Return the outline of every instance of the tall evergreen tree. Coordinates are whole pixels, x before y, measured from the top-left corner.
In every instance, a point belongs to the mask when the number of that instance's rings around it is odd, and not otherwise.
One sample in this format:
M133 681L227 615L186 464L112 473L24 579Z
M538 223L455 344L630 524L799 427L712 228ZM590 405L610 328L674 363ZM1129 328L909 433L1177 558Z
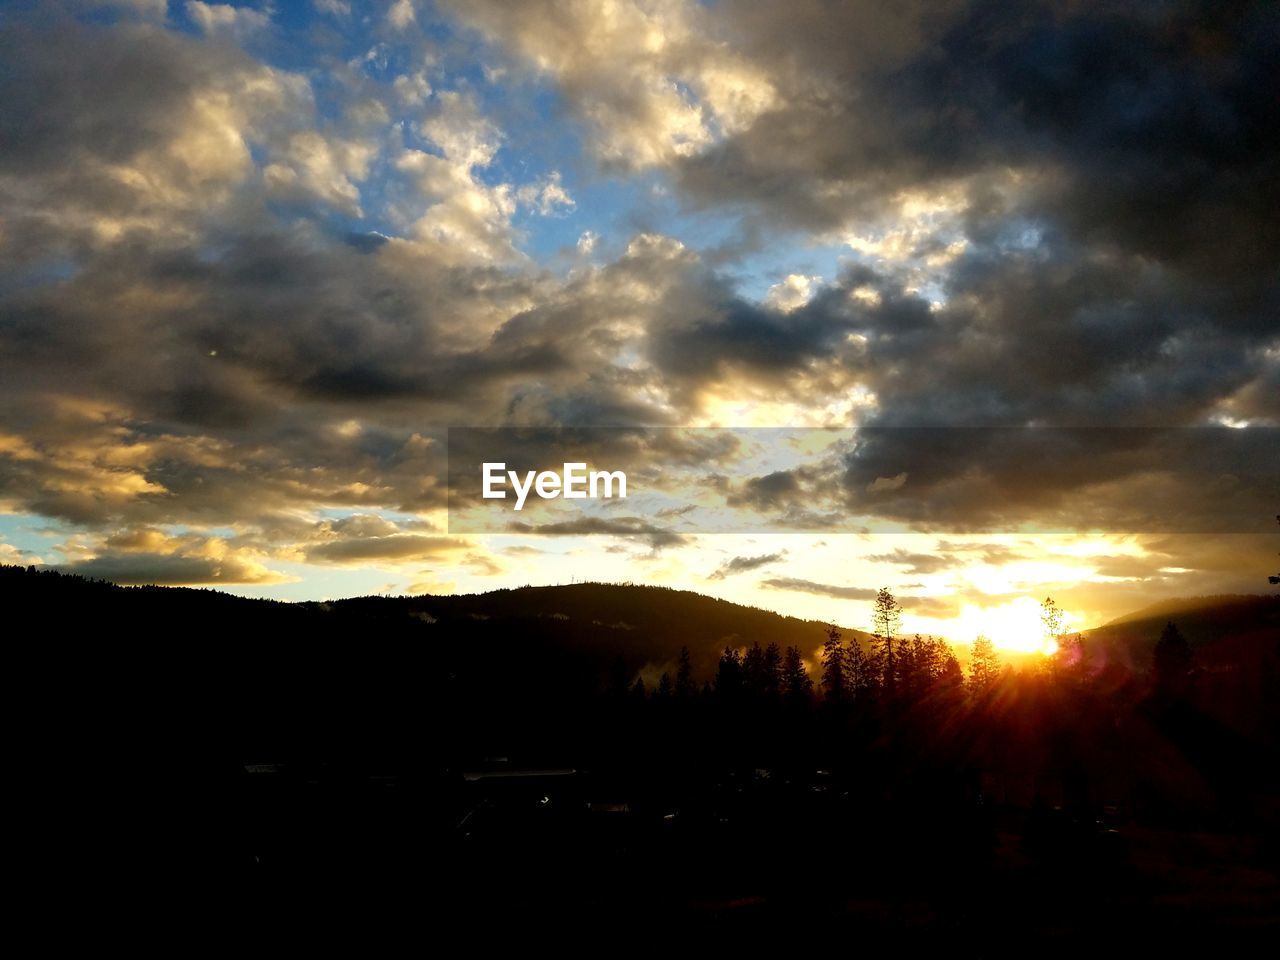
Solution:
M765 681L764 676L764 652L757 641L752 644L742 659L744 686L753 699L762 699Z
M935 687L945 690L956 690L964 685L964 675L959 661L950 647L943 644L943 649L940 653L940 666L938 675L934 682Z
M726 647L719 661L715 683L715 692L720 699L725 702L735 702L739 699L743 689L743 667L741 655L738 650Z
M630 690L630 694L631 700L635 703L642 703L646 700L647 694L646 686L642 677L638 677Z
M845 659L847 681L854 699L865 700L873 696L878 687L880 672L876 657L867 655L856 638L851 638L846 648Z
M1046 646L1052 648L1049 652L1054 652L1060 647L1063 634L1063 623L1064 615L1052 597L1046 597L1041 606L1041 619Z
M782 689L782 656L777 642L770 642L765 649L762 667L761 691L765 699L771 701L777 701Z
M974 641L971 652L969 676L970 687L976 692L986 691L996 680L1000 671L999 656L992 641L984 635L980 635Z
M900 672L904 691L910 699L917 700L925 696L939 675L941 667L938 650L932 638L927 638L917 633L912 638L910 643L901 643Z
M799 648L790 645L787 649L783 658L781 677L783 696L788 703L794 706L808 705L812 695L813 682L806 669Z
M955 661L958 668L958 662L949 644L941 638L934 638L931 642L930 662L933 666L933 677L935 681L947 677L950 672L950 661Z
M690 657L687 646L682 646L680 651L675 681L674 692L676 697L683 701L691 700L698 692L692 676L692 669Z
M821 683L824 697L828 702L839 703L847 699L848 691L845 673L845 651L840 631L832 626L827 629L827 637L822 650L822 668Z
M897 655L895 644L901 620L901 607L894 595L886 588L880 588L874 601L873 620L873 631L878 649L877 653L882 671L882 683L886 692L892 694L896 687L898 672Z

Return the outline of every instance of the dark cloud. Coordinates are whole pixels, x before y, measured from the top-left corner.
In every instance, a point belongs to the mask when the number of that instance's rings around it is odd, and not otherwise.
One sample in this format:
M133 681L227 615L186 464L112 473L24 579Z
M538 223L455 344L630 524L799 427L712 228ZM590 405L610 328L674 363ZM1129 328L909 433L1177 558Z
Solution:
M850 508L884 518L899 518L942 529L1016 529L1031 521L1051 531L1097 530L1111 532L1177 531L1207 533L1238 533L1258 529L1280 477L1280 445L1275 428L1230 429L1223 427L1161 430L1143 428L897 429L859 431L857 447L845 457L845 484ZM892 475L903 477L903 484L878 489L873 478Z
M787 551L782 551L768 554L752 556L738 556L725 561L716 571L711 574L710 579L723 579L728 576L757 569L783 560Z
M1204 424L1221 414L1275 424L1280 417L1274 314L1280 297L1275 251L1280 119L1268 76L1280 38L1275 10L1265 5L1178 4L1120 9L1108 4L1032 4L1015 13L979 4L905 5L893 14L804 3L769 12L744 4L720 5L719 13L792 94L749 128L677 164L682 187L697 203L739 203L766 219L810 230L890 229L903 218L902 196L942 194L957 212L950 230L965 245L952 261L935 269L942 307L876 278L852 275L836 285L840 294L870 282L882 303L855 307L830 292L784 318L730 309L672 337L672 357L710 356L755 365L772 377L792 376L819 357L839 355L850 378L872 390L879 401L870 421L881 425L974 424ZM939 248L937 236L926 231L909 256L916 262ZM865 352L836 348L846 330L866 335ZM884 49L845 39L860 35L890 38ZM900 473L857 470L857 485Z
M607 519L589 516L566 521L537 524L517 521L508 524L507 530L513 533L564 536L597 534L643 540L655 551L691 543L692 539L656 525L642 517L615 517Z
M749 505L758 509L767 510L794 504L801 493L800 483L794 471L786 470L750 478L743 483L740 491L729 496L726 500L733 505Z
M803 2L772 10L745 3L720 4L718 12L786 90L778 105L747 129L682 162L683 187L704 203L735 202L763 207L768 216L812 229L833 229L884 210L900 191L1022 170L1038 177L1026 213L1044 217L1092 243L1121 246L1160 260L1174 259L1247 275L1259 264L1271 269L1277 233L1262 212L1274 203L1250 209L1250 198L1275 197L1276 106L1269 77L1277 42L1277 17L1270 5L1193 2L1123 7L1101 2L1024 4L1016 12L982 3L902 4L891 13L867 5ZM1223 240L1217 250L1202 241L1208 233ZM1254 247L1255 228L1270 242Z

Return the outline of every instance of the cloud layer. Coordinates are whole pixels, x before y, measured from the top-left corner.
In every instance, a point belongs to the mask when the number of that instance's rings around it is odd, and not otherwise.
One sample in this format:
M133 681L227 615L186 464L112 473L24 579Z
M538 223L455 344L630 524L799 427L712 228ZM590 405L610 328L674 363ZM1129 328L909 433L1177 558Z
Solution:
M321 4L303 29L282 22L269 7L49 4L7 15L0 32L0 508L63 525L66 564L101 577L162 582L269 584L290 564L432 563L504 566L443 533L445 427L453 425L685 426L724 423L725 411L752 410L753 425L880 427L1272 427L1280 426L1279 115L1271 77L1279 28L1272 5L1048 3L998 10L987 4L576 3L393 5L374 23L340 3ZM811 468L734 473L708 458L706 493L727 509L811 509L795 523L820 530L830 513L864 508L941 533L1012 524L1055 510L1120 526L1138 505L1190 511L1212 530L1217 503L1243 502L1266 531L1273 509L1241 498L1257 462L1212 463L1188 489L1160 476L1179 451L1153 429L1114 449L1011 459L993 481L989 448L941 449L906 430L886 430ZM691 546L674 518L615 517L552 531L607 534L666 551ZM827 270L761 267L795 247L831 252ZM677 451L623 445L616 467L642 469ZM764 550L705 569L735 580L771 558ZM127 546L140 530L166 538L164 549ZM1167 540L1169 567L1195 564ZM786 590L843 590L790 578Z

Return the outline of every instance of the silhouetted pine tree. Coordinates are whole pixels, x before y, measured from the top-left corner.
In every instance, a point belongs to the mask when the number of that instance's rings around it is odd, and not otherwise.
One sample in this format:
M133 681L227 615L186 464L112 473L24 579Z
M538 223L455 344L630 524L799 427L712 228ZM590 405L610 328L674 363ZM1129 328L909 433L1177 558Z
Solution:
M784 656L781 673L782 691L786 702L795 707L806 706L811 702L813 682L805 668L800 650L794 646L789 646Z
M761 688L762 693L767 701L777 701L782 688L782 659L780 650L776 642L771 642L765 649L762 667Z
M689 652L687 646L682 646L680 651L675 681L674 692L676 697L683 701L691 700L697 691L692 675L692 670Z
M845 675L845 651L842 641L842 634L832 625L827 631L827 637L822 650L822 668L821 682L824 698L828 703L839 703L845 701L848 696L848 687Z
M898 675L897 653L895 644L901 619L901 607L892 593L886 588L880 588L875 599L873 613L873 632L876 639L877 655L881 671L883 691L891 697L896 691Z
M926 638L919 634L915 634L909 644L903 641L899 670L903 680L902 685L904 693L912 700L919 700L926 695L940 675L941 665L939 650L933 638Z
M948 645L943 641L939 640L939 670L934 685L945 690L956 690L962 687L964 683L964 675L959 661Z
M763 697L764 675L764 652L758 642L753 642L752 646L747 650L742 660L744 687L752 698L758 700Z
M727 647L719 660L715 683L715 693L722 702L730 703L739 701L743 688L743 666L741 657L738 651Z
M874 697L878 689L880 673L879 665L874 655L868 656L856 638L851 638L845 650L845 662L848 685L855 700L868 701Z
M995 647L991 640L985 636L980 635L975 640L972 647L969 676L970 689L977 693L987 690L996 681L1000 671L999 657Z
M908 700L917 699L921 685L921 679L918 675L915 655L916 648L912 640L905 637L900 640L895 651L897 674L898 692ZM915 640L923 643L922 639L917 634Z

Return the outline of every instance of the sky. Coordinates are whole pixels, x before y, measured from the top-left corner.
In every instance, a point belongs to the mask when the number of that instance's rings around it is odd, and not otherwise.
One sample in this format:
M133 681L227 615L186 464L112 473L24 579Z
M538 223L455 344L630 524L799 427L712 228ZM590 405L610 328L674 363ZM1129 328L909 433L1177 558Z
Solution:
M1280 15L1274 5L1202 3L742 2L503 0L252 3L66 1L0 6L0 562L47 565L125 583L196 585L285 600L450 592L591 580L664 584L867 630L875 590L886 585L905 603L904 629L1035 649L1040 599L1052 595L1079 629L1169 597L1263 591L1275 566L1280 410L1280 107L1274 94ZM472 522L448 505L451 428L610 428L613 438L583 455L629 473L640 496L569 519ZM835 444L761 440L780 428L837 431Z

